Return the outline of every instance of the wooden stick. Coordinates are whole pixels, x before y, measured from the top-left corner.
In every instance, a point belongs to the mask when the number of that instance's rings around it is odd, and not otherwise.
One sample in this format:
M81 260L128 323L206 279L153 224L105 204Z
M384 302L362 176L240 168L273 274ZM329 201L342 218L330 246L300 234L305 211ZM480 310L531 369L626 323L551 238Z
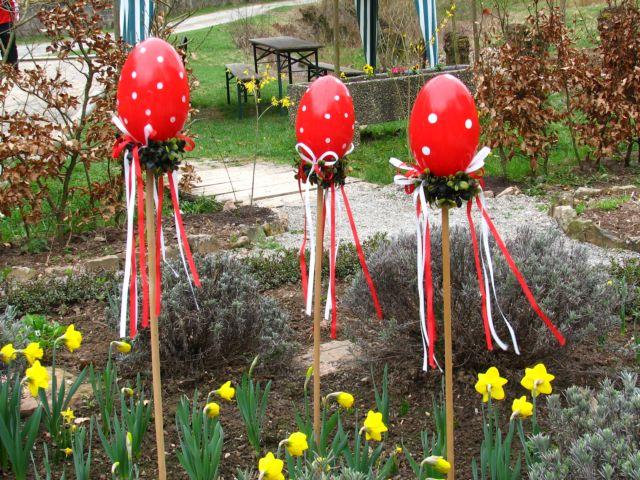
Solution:
M451 464L451 469L448 475L448 480L452 480L455 478L454 457L454 440L453 375L452 342L451 294L450 259L449 228L449 214L448 207L443 207L442 212L442 250L443 272L443 299L445 354L445 390L446 412L446 431L447 461Z
M145 190L146 224L146 236L148 248L147 252L149 283L149 299L151 342L152 361L153 395L155 429L157 453L158 473L158 480L166 480L165 448L164 437L162 394L159 343L158 320L156 309L156 282L162 280L156 278L156 240L155 235L154 174L151 169L147 169Z
M320 359L322 304L322 263L324 231L324 193L322 187L318 184L317 193L317 211L316 234L315 265L314 288L314 319L313 328L314 350L313 366L314 406L314 432L317 445L320 441L321 425L321 403L320 380Z

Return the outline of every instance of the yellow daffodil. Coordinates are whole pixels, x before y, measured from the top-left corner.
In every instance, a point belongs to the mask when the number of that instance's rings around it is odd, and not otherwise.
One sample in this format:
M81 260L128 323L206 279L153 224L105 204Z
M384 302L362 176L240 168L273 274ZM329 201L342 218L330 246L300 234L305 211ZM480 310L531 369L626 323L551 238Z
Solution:
M231 386L231 381L227 381L218 389L213 392L224 400L228 401L232 401L235 395L235 388Z
M363 426L361 430L364 430L366 435L366 440L370 440L381 441L383 436L381 434L388 431L388 429L384 423L381 412L376 412L369 410Z
M71 424L74 419L76 418L73 411L69 408L65 409L67 410L61 411L61 415L65 423L70 424Z
M67 328L65 332L58 340L63 340L68 350L72 352L80 348L82 341L82 335L79 331L75 330L74 324L70 324Z
M125 444L129 461L133 460L132 459L132 448L133 440L132 433L128 431L126 435L126 440Z
M73 450L70 448L68 447L62 450L62 451L65 455L65 457L68 457L72 455L73 454Z
M132 348L131 344L125 341L114 341L110 343L121 353L126 354L130 352Z
M521 381L521 385L532 392L532 396L536 397L540 394L552 394L552 387L551 382L555 379L554 375L548 373L544 364L540 363L531 368L525 368L525 375Z
M395 450L395 454L399 454L398 455L403 453L403 448L399 446L396 446Z
M219 416L220 414L220 407L218 403L215 402L211 402L206 404L202 412L210 418L215 418Z
M291 98L287 96L281 99L280 103L283 108L287 108L291 107L292 103Z
M336 395L336 400L340 406L341 406L346 409L350 409L353 405L355 400L353 395L349 393L345 392L339 392L337 396Z
M284 462L282 460L278 459L270 452L268 452L265 457L260 458L259 461L258 468L261 479L268 480L284 480L284 475L282 472L284 466Z
M309 448L307 440L307 436L302 432L295 432L290 435L287 439L283 441L288 452L292 457L297 457L302 456L304 452Z
M134 390L132 388L128 387L123 387L121 390L121 391L125 396L129 397L133 397L134 394Z
M49 383L50 377L48 371L36 360L33 365L26 369L26 375L25 379L28 385L31 395L36 398L38 397L40 388L47 390L49 387Z
M527 396L523 396L519 398L514 400L512 404L512 412L511 419L518 418L523 419L532 416L533 412L533 404L527 401Z
M29 364L30 366L37 360L41 360L44 354L43 350L38 342L30 342L21 352Z
M437 472L442 474L446 474L450 471L451 467L450 463L445 459L441 456L431 456L424 459L421 463L422 465L427 464L433 467Z
M17 358L17 352L13 346L14 345L10 343L3 346L0 350L0 359L6 364L10 363Z
M503 400L505 397L505 393L503 387L508 381L504 378L500 377L499 370L495 367L491 367L484 373L478 374L478 380L475 385L476 391L482 395L482 402L488 402L489 398L497 400Z
M309 366L306 372L304 386L304 390L305 394L307 392L309 383L313 375L313 366Z

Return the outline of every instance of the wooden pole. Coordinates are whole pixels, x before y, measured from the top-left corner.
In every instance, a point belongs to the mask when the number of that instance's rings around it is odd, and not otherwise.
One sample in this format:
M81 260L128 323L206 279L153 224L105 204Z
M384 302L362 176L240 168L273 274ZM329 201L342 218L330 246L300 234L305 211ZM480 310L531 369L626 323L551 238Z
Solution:
M340 78L341 69L340 60L340 25L339 4L339 0L334 0L334 17L333 21L334 39L334 67L336 76Z
M320 380L320 359L322 304L322 263L324 231L324 198L322 186L318 185L317 192L317 211L316 234L315 265L314 288L314 319L313 328L314 350L313 366L314 406L314 433L317 444L319 444L321 429L321 403Z
M156 282L162 280L156 278L156 271L155 267L156 257L154 190L154 174L151 169L147 169L146 174L145 196L146 236L148 249L147 254L149 282L149 299L152 362L153 396L155 429L158 470L158 480L166 480L165 448L164 439L163 412L159 344L158 319L156 308Z
M445 392L446 414L446 431L447 461L451 464L451 469L448 475L448 480L452 480L455 478L454 457L454 441L453 376L452 341L451 295L450 256L449 231L449 211L447 206L442 209L442 250L443 272L443 301L444 323L445 355Z
M460 64L460 57L458 41L457 25L456 21L457 9L452 12L451 23L451 27L453 40L454 56L454 60L457 66ZM452 7L456 5L454 0L452 0L450 5Z
M114 7L113 5L114 10L113 19L114 17L113 24L114 36L116 41L120 40L121 35L120 26L120 0L114 0Z
M474 63L477 63L479 58L480 52L480 37L478 20L477 5L477 0L471 0L472 24L473 37L474 45Z

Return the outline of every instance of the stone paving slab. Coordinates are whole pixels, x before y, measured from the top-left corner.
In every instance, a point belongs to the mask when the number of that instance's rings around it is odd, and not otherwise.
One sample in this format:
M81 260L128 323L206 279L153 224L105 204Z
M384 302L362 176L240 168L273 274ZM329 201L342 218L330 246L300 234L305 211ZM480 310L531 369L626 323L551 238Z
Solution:
M320 344L320 349L321 353L320 372L320 376L322 377L340 370L354 366L360 353L360 349L353 343L347 340L334 340ZM313 346L311 346L307 352L296 359L301 368L306 369L313 364Z
M248 163L240 165L234 164L225 168L221 162L214 162L201 160L190 162L195 168L200 180L193 189L192 193L197 195L214 196L221 202L232 200L236 202L249 203L251 196L251 191L253 171L253 163ZM294 169L290 166L260 161L256 164L255 171L254 199L260 206L277 206L289 201L300 201L299 196L298 184L294 177ZM359 179L349 179L349 183L357 183Z

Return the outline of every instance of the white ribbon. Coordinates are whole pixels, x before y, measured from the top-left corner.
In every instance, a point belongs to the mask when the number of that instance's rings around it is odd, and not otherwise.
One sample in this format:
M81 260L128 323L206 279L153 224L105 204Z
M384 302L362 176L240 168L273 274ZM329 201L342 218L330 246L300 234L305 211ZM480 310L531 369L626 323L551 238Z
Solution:
M315 155L311 149L305 144L301 142L295 145L296 150L303 161L311 165L311 169L304 184L305 191L304 196L306 222L309 234L310 257L308 275L306 298L306 315L312 315L313 299L313 287L315 272L315 230L311 213L311 209L310 198L311 176L322 161L324 166L333 166L339 161L339 157L335 152L329 151L325 153L316 159ZM353 143L347 153L353 152ZM322 180L318 177L318 189ZM325 199L324 208L326 212L326 197ZM326 161L331 157L333 160ZM319 211L315 213L319 216ZM301 250L300 254L305 254Z
M481 208L481 235L482 249L480 250L485 288L485 292L487 292L486 311L490 330L492 337L501 349L508 350L508 346L499 336L496 331L492 316L491 299L491 291L499 312L510 334L515 353L519 355L520 353L514 329L501 309L496 290L494 277L493 262L489 242L489 238L490 232L482 211L486 209L486 200L481 187L479 196ZM484 162L491 151L486 145L476 154L471 163L465 172L470 173L474 172L484 167ZM491 290L489 287L489 280L491 284Z
M133 162L129 162L128 158L129 152L125 151L123 163L126 202L127 210L127 232L126 241L125 264L121 301L120 324L120 337L125 339L127 330L127 308L130 278L132 273L133 233L133 226L135 207L136 184L135 173L135 166ZM131 181L131 189L129 184ZM134 276L137 273L133 272Z

